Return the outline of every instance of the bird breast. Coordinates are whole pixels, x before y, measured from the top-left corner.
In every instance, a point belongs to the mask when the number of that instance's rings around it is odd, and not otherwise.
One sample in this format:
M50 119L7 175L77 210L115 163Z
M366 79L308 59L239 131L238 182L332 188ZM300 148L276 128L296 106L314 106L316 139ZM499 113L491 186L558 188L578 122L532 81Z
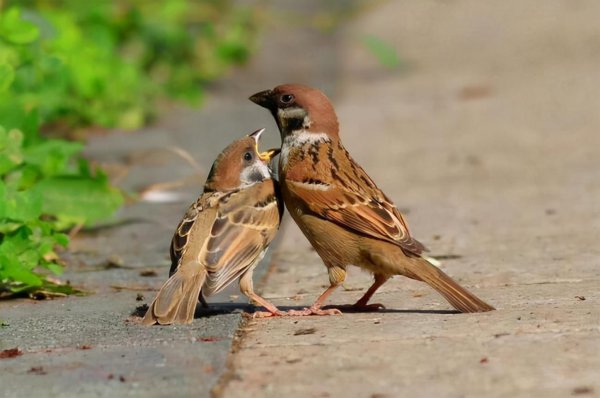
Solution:
M282 144L280 160L280 167L285 170L290 160L290 156L297 150L302 150L304 146L308 145L309 146L323 142L330 142L330 137L325 133L315 132L311 132L307 130L297 130L287 135L284 139Z

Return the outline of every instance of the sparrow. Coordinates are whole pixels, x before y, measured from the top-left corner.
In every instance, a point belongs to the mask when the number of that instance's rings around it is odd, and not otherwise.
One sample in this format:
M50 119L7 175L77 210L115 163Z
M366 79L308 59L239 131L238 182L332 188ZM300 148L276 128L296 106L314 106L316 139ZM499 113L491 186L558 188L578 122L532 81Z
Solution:
M177 227L170 246L171 267L169 277L150 306L142 321L144 325L161 324L187 324L192 322L198 299L205 305L204 297L217 293L238 278L241 292L254 302L264 307L268 312L256 312L255 316L282 315L278 308L254 292L252 277L254 269L263 256L278 230L284 206L278 196L278 189L268 166L271 159L279 153L279 148L260 153L258 149L258 142L264 128L230 144L218 156L214 162L207 178L202 195L191 206Z
M404 217L389 198L381 191L360 165L354 161L340 140L338 119L330 100L319 90L299 84L286 84L251 95L250 100L270 111L280 131L282 142L279 164L279 180L283 201L290 214L323 261L328 271L330 285L311 306L294 315L328 315L341 313L337 308L325 310L321 308L328 296L345 280L347 266L354 265L370 271L374 276L374 283L352 307L359 310L376 310L384 307L380 304L368 304L371 298L378 288L394 275L401 275L427 283L443 296L459 312L481 312L495 309L464 288L433 264L425 254L426 247L412 236Z

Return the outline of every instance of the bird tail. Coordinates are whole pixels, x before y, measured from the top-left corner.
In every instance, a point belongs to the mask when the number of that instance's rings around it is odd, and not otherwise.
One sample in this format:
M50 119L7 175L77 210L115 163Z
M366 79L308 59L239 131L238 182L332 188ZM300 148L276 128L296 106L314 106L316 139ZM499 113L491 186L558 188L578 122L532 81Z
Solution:
M206 271L203 269L197 269L197 265L192 269L182 266L167 280L150 306L142 321L143 325L152 325L156 323L164 325L169 324L188 324L192 322L198 298L206 276Z
M461 286L449 276L432 264L423 258L413 259L418 261L417 266L412 268L414 278L422 281L428 284L432 287L439 293L457 310L464 313L481 312L485 312L495 310L495 308L482 300Z

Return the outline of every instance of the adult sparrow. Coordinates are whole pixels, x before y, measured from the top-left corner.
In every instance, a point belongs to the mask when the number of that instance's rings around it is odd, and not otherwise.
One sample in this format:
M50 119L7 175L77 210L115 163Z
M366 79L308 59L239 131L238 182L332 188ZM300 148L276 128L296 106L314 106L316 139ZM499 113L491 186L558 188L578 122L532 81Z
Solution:
M254 268L262 258L279 227L283 206L278 197L278 190L268 165L272 157L279 153L279 149L272 149L262 153L258 152L258 140L264 128L230 144L217 158L213 164L205 184L203 193L191 206L177 227L170 246L171 266L169 278L160 290L143 318L145 325L179 323L184 324L192 322L198 298L205 303L203 297L218 293L238 277L241 292L254 302L266 308L268 313L258 312L259 316L278 315L282 314L275 306L254 292L252 277Z
M383 308L382 304L367 304L375 291L392 276L401 275L427 283L441 294L453 307L462 312L481 312L495 309L468 291L427 260L425 246L412 237L404 217L361 167L352 159L340 140L337 116L329 100L321 91L303 85L287 84L254 94L250 100L270 110L280 130L282 143L279 165L279 181L284 202L291 215L324 262L328 270L330 285L311 306L295 315L322 315L339 313L339 309L323 310L321 306L329 295L345 280L347 265L359 266L374 274L374 283L353 306L363 310Z

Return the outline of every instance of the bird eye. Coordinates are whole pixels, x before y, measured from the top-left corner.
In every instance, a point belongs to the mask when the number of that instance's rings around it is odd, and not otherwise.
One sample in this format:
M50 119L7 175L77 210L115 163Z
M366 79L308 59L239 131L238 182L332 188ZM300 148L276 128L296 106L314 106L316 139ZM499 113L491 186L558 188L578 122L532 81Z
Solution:
M244 152L243 159L248 162L249 162L253 160L253 154L250 152L246 152L245 154Z
M290 94L284 94L280 97L280 101L285 104L290 104L294 99L295 98L294 95Z

